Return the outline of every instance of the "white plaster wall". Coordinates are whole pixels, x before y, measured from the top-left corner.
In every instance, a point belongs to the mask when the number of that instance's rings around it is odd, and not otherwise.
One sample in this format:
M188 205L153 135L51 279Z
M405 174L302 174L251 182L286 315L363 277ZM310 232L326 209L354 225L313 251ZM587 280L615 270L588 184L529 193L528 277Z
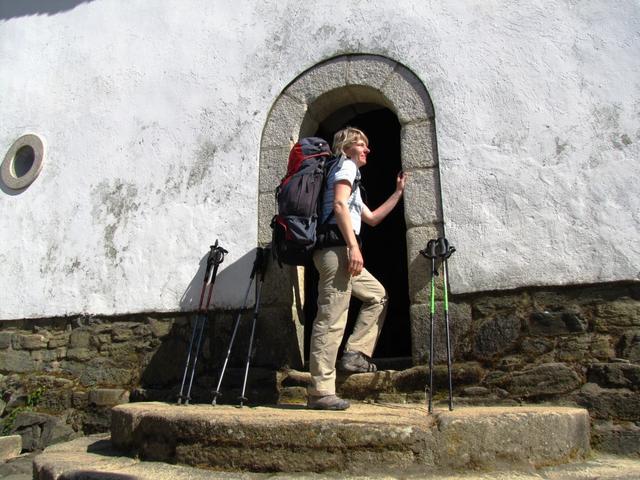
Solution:
M459 249L450 263L452 290L462 292L523 286L637 279L640 271L638 181L634 179L640 139L640 7L636 1L474 1L314 2L266 1L259 2L70 0L64 2L26 1L19 6L0 0L0 154L20 135L29 131L42 135L49 145L44 168L36 182L22 193L0 192L0 319L78 314L105 314L192 309L200 292L202 270L199 265L216 237L230 251L217 282L214 304L219 307L239 306L245 289L257 235L257 180L260 138L269 108L286 85L306 69L327 58L343 53L370 53L388 56L412 69L428 89L435 106L447 236Z

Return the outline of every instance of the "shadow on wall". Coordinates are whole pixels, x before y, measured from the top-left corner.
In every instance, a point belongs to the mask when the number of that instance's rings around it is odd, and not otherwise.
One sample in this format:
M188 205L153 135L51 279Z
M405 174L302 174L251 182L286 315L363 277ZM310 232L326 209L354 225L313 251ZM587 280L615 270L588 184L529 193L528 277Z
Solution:
M8 19L25 16L36 15L52 15L71 10L83 3L88 3L94 0L4 0L0 0L0 19Z
M231 264L225 259L219 268L212 291L210 310L216 308L216 297L220 296L222 292L228 293L234 291L234 295L225 295L225 297L231 297L238 298L241 291L243 301L245 293L250 280L250 274L256 254L256 249L253 249ZM198 270L185 291L180 300L180 306L182 311L187 312L194 312L199 310L200 300L209 251L200 259ZM203 304L206 308L207 301L207 297L211 288L207 287L203 300ZM250 293L248 300L248 306L252 306L254 294Z
M243 301L250 284L246 309L252 309L255 301L255 282L250 282L250 276L257 249L253 249L234 262L227 264L226 260L222 263L213 288L211 306L207 315L191 396L195 403L209 403L229 340L231 324L239 312L239 307L222 311L214 306L217 293L221 290L229 291L233 289L242 295ZM169 332L157 350L150 356L141 376L141 386L144 391L144 396L135 400L175 401L183 378L187 356L197 318L201 317L197 314L209 252L200 259L198 269L182 297L180 304L184 314L174 321ZM230 367L244 365L248 342L251 314L246 311L234 346ZM229 381L233 387L238 382L238 372L230 368ZM254 382L260 383L254 376L260 376L261 372L250 372ZM208 286L205 292L203 304L207 305ZM185 392L191 375L190 369L186 379ZM257 346L259 331L254 344L254 352ZM253 393L254 398L260 395ZM254 354L253 361L257 361Z

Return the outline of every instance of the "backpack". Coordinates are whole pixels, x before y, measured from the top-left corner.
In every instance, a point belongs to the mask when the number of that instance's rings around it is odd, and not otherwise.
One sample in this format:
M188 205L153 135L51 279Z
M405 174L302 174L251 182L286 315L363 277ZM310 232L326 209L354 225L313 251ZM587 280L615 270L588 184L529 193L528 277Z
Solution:
M332 168L338 164L337 158L333 157L328 142L318 137L306 137L298 141L293 147L289 155L287 172L275 192L278 211L271 221L272 235L272 255L280 264L297 265L305 265L309 262L317 240L316 232L326 179Z

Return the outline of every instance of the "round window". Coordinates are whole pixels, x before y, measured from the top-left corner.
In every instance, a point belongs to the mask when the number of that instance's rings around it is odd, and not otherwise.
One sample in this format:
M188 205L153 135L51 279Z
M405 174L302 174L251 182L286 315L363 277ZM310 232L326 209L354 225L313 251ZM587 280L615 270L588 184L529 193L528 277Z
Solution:
M44 157L44 142L38 135L32 134L26 134L17 139L8 151L0 168L0 175L3 182L7 187L16 190L25 188L31 184L37 177L42 169Z

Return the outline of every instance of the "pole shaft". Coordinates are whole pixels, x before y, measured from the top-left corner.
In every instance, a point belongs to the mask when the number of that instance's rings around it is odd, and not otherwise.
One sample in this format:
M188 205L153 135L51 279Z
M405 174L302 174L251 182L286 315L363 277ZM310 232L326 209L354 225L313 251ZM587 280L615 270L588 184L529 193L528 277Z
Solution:
M443 268L444 294L445 316L446 341L448 369L449 402L449 410L453 410L452 389L452 365L450 341L450 329L449 318L448 301L447 284L448 280L447 261L445 257Z
M189 367L191 360L191 354L193 349L194 341L196 337L196 328L198 324L199 320L199 315L202 314L203 308L203 302L205 294L206 289L209 282L209 271L207 270L204 277L203 284L200 297L198 309L198 314L194 323L191 338L189 345L181 386L178 398L178 404L182 403L185 384L188 373Z
M252 321L252 326L249 343L247 354L243 384L242 391L240 399L240 405L242 408L243 403L246 399L245 395L249 369L252 352L252 348L254 337L257 320L258 316L261 292L261 289L263 281L263 276L260 274L256 283L256 298L253 318Z
M221 394L220 390L223 379L234 343L241 318L242 313L246 306L248 298L253 281L253 275L252 275L246 291L242 307L239 312L236 318L226 355L219 377L216 389L212 403L215 406L217 402L217 397Z
M435 303L435 258L432 258L431 280L430 291L430 338L429 361L429 384L428 407L429 414L432 412L433 402L433 368L434 346L434 325Z

